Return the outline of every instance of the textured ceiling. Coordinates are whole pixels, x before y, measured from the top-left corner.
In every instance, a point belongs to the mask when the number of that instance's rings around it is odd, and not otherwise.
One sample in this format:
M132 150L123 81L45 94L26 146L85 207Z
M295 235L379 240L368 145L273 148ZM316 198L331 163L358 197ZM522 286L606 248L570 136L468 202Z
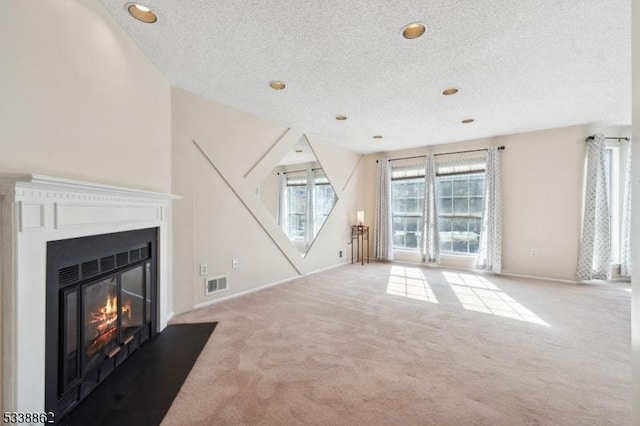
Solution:
M129 16L122 0L100 0L117 21L173 85L313 135L323 136L355 151L368 153L586 123L631 124L631 9L630 0L489 0L391 1L367 0L329 1L147 0L143 2L160 16L157 24L142 24ZM411 21L427 24L428 32L417 40L404 40L400 30ZM288 87L277 92L268 86L270 80L283 80ZM459 88L459 94L446 97L440 93L449 86ZM347 121L335 121L335 115L348 115ZM475 118L472 124L460 124L464 118ZM381 141L371 138L383 134Z
M293 147L289 150L278 164L280 166L285 166L297 164L309 163L318 162L317 158L314 152L308 142L305 136L303 134Z

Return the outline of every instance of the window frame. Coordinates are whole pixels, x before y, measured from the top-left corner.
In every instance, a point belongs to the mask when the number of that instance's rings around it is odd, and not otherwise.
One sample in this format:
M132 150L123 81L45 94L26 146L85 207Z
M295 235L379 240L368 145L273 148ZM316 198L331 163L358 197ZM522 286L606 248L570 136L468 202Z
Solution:
M419 252L420 248L419 246L422 238L422 212L424 204L424 175L420 176L411 176L392 178L392 197L391 209L392 231L392 239L393 249L396 251ZM418 188L418 193L422 195L422 197L404 197L405 199L416 198L417 212L413 213L404 212L396 214L395 210L394 185L395 182L401 182L404 181L417 181L414 183L418 184L422 183L422 188ZM402 234L404 244L401 246L396 246L395 243L396 231L392 228L397 218L404 218L404 233ZM407 219L413 219L417 219L417 230L414 232L407 232ZM406 238L408 233L416 235L416 248L407 247L407 243ZM420 200L422 200L422 208L420 205Z
M302 241L305 237L306 227L306 217L305 219L307 209L306 205L308 201L307 198L306 184L299 183L295 183L291 184L287 183L287 195L286 193L288 207L286 211L287 219L287 227L286 234L289 239ZM302 213L292 212L291 205L296 203L291 203L291 199L292 195L289 188L304 188L304 201L304 205ZM302 230L300 235L293 235L291 233L294 222L292 219L295 215L296 218L302 217ZM297 219L294 223L298 223Z
M318 204L319 196L318 191L321 189L330 188L333 195L334 200L333 204L326 213L318 213L317 208L314 211L314 226L318 231L326 221L332 210L335 205L335 201L336 197L335 191L332 186L328 181L324 182L318 182L317 178L314 187L314 199L316 203L316 207ZM319 226L318 219L323 216L324 218L320 223L320 228Z
M419 180L424 183L424 173L422 174L398 177L394 178L392 171L391 186L391 209L392 231L392 242L394 251L403 252L415 253L419 252L422 238L422 209L418 201L418 213L395 214L394 182L413 180ZM473 169L466 171L456 171L440 173L436 173L436 185L439 185L439 178L452 176L473 175L482 175L482 188L481 195L477 195L467 194L468 204L471 198L480 198L482 206L480 210L480 214L468 214L465 216L453 213L438 213L439 226L438 232L440 238L442 232L440 228L440 223L441 219L452 219L452 230L449 232L453 233L453 219L460 218L467 220L467 232L470 232L469 219L479 219L478 230L478 243L480 238L481 226L484 209L484 184L486 176L486 167L479 169ZM396 231L392 229L395 224L396 218L418 218L418 224L416 248L406 247L406 230L404 236L404 244L401 246L395 244ZM452 250L441 250L441 255L448 256L477 257L477 250L474 252L469 252L470 244L468 241L467 246L467 252L456 251ZM424 186L421 190L422 197L418 197L424 204ZM441 196L438 190L438 198L435 202L440 203ZM453 202L455 198L452 193L452 210L454 209ZM453 240L450 247L453 249Z
M467 240L467 252L453 250L454 241L453 234L457 232L466 232L467 234L471 232L470 220L479 220L477 227L477 239L479 243L484 207L484 186L486 174L486 169L478 169L474 170L445 173L436 173L436 185L438 188L438 197L437 202L439 207L441 199L446 198L451 199L451 212L443 213L438 208L438 231L440 239L440 253L449 256L454 256L473 257L477 256L477 246L475 251L470 251L471 245L471 240ZM471 194L469 190L466 196L456 196L453 189L454 181L451 181L452 187L450 196L442 196L440 190L441 178L455 177L458 176L482 176L482 185L481 194ZM455 199L467 199L467 214L455 213ZM442 232L451 232L451 250L442 249ZM479 214L475 214L471 213L471 199L480 197L481 205ZM455 219L462 219L466 220L466 231L455 231L454 228ZM441 227L444 219L447 219L451 221L450 231L442 231Z
M283 229L288 238L292 241L305 241L307 231L306 227L309 222L307 217L308 213L308 187L306 177L302 178L293 178L291 183L287 179L286 190L286 199L287 207L286 211L287 219L287 230ZM337 196L333 187L325 176L315 176L313 192L313 197L314 203L317 198L319 188L330 188L333 195L333 204L326 214L317 214L314 208L313 226L314 230L313 240L328 218L336 204ZM299 199L303 199L303 205L302 212L292 212L291 206L296 204L291 198L290 188L304 188ZM291 220L294 218L303 220L301 230L294 235L291 233L294 223L299 223L299 220ZM318 226L318 218L324 215L324 219L321 223L321 226Z

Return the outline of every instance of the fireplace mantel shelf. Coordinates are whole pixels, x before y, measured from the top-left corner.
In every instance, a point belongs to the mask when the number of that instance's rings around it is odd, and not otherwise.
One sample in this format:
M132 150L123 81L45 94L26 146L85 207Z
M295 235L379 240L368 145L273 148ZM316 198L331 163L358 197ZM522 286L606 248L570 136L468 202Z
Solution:
M105 197L114 197L159 200L170 200L183 198L180 196L171 194L148 191L137 189L89 182L49 176L40 174L0 174L0 195L27 195L31 191L39 191L38 195L46 197L72 198L97 199L105 199ZM44 195L41 191L49 191Z
M45 324L46 274L47 243L52 241L157 227L158 243L157 269L158 275L158 332L165 327L172 314L169 309L170 267L170 245L169 230L171 202L182 197L175 195L49 176L40 174L0 174L0 258L2 339L0 349L2 356L1 398L3 411L40 412L44 409Z

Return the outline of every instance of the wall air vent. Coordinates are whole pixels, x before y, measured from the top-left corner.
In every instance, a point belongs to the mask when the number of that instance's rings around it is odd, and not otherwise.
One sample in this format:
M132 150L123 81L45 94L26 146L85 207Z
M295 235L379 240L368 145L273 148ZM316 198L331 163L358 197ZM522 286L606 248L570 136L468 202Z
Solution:
M220 276L213 278L209 278L205 280L205 294L208 295L212 294L216 292L222 291L227 289L227 282L228 276Z

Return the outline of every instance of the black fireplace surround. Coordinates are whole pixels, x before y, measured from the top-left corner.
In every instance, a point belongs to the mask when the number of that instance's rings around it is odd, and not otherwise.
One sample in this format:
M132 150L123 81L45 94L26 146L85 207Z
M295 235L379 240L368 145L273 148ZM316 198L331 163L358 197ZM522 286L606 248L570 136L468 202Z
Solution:
M55 413L55 420L59 421L108 376L141 344L156 334L157 314L157 228L146 229L55 241L47 243L46 321L45 402L45 411Z

